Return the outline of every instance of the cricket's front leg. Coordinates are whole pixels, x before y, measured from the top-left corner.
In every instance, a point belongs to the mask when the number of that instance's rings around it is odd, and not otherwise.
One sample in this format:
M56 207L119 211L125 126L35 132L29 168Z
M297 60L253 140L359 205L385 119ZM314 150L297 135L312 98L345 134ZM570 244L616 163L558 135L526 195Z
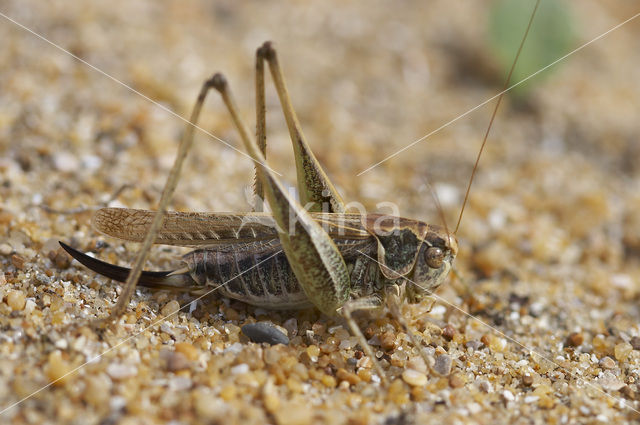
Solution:
M340 312L344 317L349 327L367 356L370 358L376 371L384 383L386 380L386 376L375 356L371 347L362 333L359 327L352 316L352 312L363 310L374 310L382 307L382 300L377 296L368 296L370 297L361 298L348 301L344 305L340 310Z
M275 220L278 226L278 234L288 261L307 297L323 313L335 316L338 308L342 307L349 298L350 292L350 279L347 267L338 249L328 234L295 199L291 197L279 180L275 172L266 165L262 152L240 118L225 78L220 74L216 74L213 79L213 86L219 91L235 125L249 154L258 165L258 178L264 188L266 199L269 203Z

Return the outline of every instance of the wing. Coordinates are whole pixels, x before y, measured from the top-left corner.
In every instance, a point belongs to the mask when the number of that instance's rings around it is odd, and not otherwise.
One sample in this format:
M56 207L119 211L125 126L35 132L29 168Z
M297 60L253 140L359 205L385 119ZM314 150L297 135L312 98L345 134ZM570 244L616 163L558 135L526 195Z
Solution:
M214 213L192 212L168 212L156 240L157 244L188 246L216 245L234 243L248 243L276 239L278 235L276 222L269 213ZM121 208L104 208L97 211L93 217L92 224L94 228L105 235L129 241L142 242L155 214L153 211ZM367 239L370 235L361 222L361 215L354 214L311 213L315 220L335 239Z

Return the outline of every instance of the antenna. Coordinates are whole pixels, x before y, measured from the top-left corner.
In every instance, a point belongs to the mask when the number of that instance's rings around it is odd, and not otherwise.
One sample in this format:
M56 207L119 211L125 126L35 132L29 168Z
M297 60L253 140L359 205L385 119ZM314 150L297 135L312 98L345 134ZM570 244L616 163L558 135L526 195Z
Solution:
M424 175L423 180L425 184L429 190L434 201L439 214L441 220L444 226L447 235L450 235L443 209L437 194L433 187L430 183L429 177Z
M480 148L472 172L466 191L465 195L454 233L457 234L468 199L473 181L479 164L480 159L486 145L489 133L492 127L496 115L504 94L509 88L509 84L514 70L533 22L536 12L541 0L537 0L532 13L525 32L506 80L503 89L498 98Z

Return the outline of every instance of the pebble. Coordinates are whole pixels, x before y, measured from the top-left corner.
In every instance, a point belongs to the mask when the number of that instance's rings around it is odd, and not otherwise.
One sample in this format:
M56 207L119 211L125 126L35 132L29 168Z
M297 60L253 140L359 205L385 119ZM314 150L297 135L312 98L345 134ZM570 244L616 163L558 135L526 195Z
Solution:
M474 350L474 351L480 349L484 344L480 341L474 340L472 340L465 343L465 347Z
M12 263L17 269L22 270L26 261L24 258L19 255L15 254L11 256L11 261Z
M232 367L229 372L234 375L245 374L249 372L250 370L249 365L245 363L243 363Z
M604 369L613 369L617 366L616 365L615 361L610 357L608 356L604 356L599 362L599 366Z
M442 335L446 340L451 341L454 337L456 333L455 329L451 324L447 324L443 329L442 331Z
M416 356L411 358L407 361L406 365L408 369L412 369L418 371L418 372L427 373L428 370L424 360L421 356Z
M584 337L582 333L578 332L572 332L567 338L566 343L568 346L577 347L581 345L584 341Z
M285 345L289 345L289 338L273 324L269 322L259 322L257 323L247 324L241 327L242 333L248 337L253 343L267 343L271 345L281 344Z
M178 312L180 308L180 304L175 300L171 300L165 304L162 308L161 310L161 314L166 317L170 316Z
M464 386L465 382L463 378L458 374L454 374L450 376L449 381L449 385L453 388L459 388L463 386Z
M107 366L106 371L109 376L113 379L117 379L118 380L130 378L136 376L138 372L137 368L133 365L117 363L112 363Z
M287 330L288 334L292 337L296 336L298 332L298 323L296 318L289 318L284 322L282 326Z
M189 368L190 363L186 355L181 352L175 351L162 351L161 356L165 358L166 362L166 366L168 371L175 372Z
M24 293L20 290L11 290L7 295L7 303L13 311L18 311L22 310L25 306L26 302L26 298Z
M626 361L629 355L633 349L633 347L630 343L624 342L623 343L617 344L614 348L614 355L616 359L620 362L622 362Z
M56 385L60 385L65 383L71 375L72 366L64 359L63 359L61 351L57 350L50 353L48 357L48 361L46 373L50 381Z
M506 401L513 401L515 400L515 396L514 395L511 391L507 390L504 390L503 393L503 397L505 400Z
M442 376L446 376L450 374L452 366L452 361L451 357L447 354L441 354L435 358L435 363L433 367L436 372Z
M411 369L406 369L402 374L403 380L408 384L415 387L421 387L426 385L428 381L427 377L424 373Z
M522 377L522 382L524 386L530 386L533 384L534 380L532 375L528 373L525 373Z
M351 372L349 372L343 368L339 368L336 373L336 377L341 381L345 381L352 385L358 384L361 380L362 379L355 374Z
M197 348L195 348L192 344L185 342L179 342L174 345L175 351L183 354L188 360L193 361L197 360L199 356L199 352Z
M187 377L182 376L178 376L170 380L168 387L169 391L187 391L194 385L191 379Z
M619 380L613 373L609 371L605 371L602 375L597 378L597 382L601 385L604 390L615 391L619 390L625 386L625 383Z
M112 385L111 379L103 373L87 378L86 387L84 394L84 399L93 406L97 407L108 403L110 397L110 393Z
M13 250L12 246L6 243L2 243L1 245L0 243L0 255L4 255L6 256L10 255L13 251Z
M281 407L275 414L276 422L280 425L306 425L312 423L313 416L312 415L312 410L306 404L298 402L289 402Z
M628 385L626 385L620 389L621 394L627 398L628 399L635 400L636 396L636 392Z
M396 333L392 331L385 331L380 337L380 345L381 345L383 349L389 351L394 349L395 348L396 340Z
M630 343L634 350L640 350L640 337L636 336L635 336L631 338Z
M479 380L477 384L481 391L486 392L484 393L489 393L493 391L493 386L488 381L483 379L484 380Z

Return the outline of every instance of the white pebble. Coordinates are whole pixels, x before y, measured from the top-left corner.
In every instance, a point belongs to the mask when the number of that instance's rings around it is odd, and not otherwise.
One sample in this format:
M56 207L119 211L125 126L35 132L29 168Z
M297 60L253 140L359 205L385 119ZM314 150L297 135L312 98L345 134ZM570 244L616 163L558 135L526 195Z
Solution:
M79 162L77 158L73 155L68 152L61 151L53 155L53 163L56 170L61 171L73 171L79 169Z
M113 363L107 367L106 371L109 376L114 379L123 379L132 377L137 375L138 370L135 366L126 364Z
M248 364L242 363L231 368L230 372L234 375L244 374L248 373L250 369Z
M403 380L408 384L415 387L421 387L426 385L428 380L425 374L412 369L406 369L402 374Z

